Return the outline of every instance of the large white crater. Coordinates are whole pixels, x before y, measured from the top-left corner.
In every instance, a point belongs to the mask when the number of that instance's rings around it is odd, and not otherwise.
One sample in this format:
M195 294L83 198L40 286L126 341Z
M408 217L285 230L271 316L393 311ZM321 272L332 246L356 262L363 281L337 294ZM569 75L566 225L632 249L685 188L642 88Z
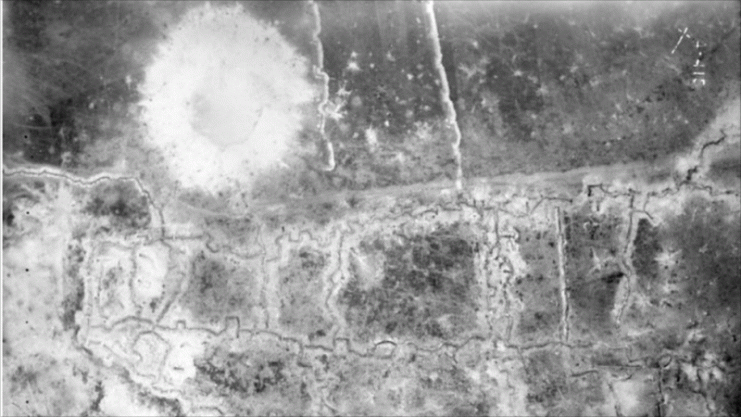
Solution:
M185 187L197 187L212 190L236 185L241 187L248 186L250 176L277 163L294 144L301 125L301 106L314 98L316 91L308 80L307 60L296 52L275 28L250 17L239 4L231 6L213 6L206 4L190 10L162 43L153 62L145 71L145 79L141 86L143 112L142 121L146 124L150 143L164 151L174 177Z

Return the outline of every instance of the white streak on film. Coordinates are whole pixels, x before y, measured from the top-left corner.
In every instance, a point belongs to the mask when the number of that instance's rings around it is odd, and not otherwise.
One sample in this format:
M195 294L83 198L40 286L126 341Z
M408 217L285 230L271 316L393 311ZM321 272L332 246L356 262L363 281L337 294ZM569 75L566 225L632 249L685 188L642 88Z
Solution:
M453 132L452 149L456 164L456 172L455 183L457 191L462 189L462 172L460 148L461 134L457 121L456 111L450 97L450 92L449 85L442 62L442 55L434 9L432 0L425 1L425 14L427 21L429 39L433 47L434 63L436 69L441 83L440 93L445 117L445 124L448 129Z

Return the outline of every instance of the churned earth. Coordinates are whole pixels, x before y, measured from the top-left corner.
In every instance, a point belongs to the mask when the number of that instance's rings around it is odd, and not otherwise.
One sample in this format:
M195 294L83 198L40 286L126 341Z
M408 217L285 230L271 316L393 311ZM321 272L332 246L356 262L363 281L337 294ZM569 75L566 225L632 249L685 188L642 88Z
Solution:
M340 1L56 2L10 1L3 3L2 415L215 415L472 415L741 416L741 79L739 3Z

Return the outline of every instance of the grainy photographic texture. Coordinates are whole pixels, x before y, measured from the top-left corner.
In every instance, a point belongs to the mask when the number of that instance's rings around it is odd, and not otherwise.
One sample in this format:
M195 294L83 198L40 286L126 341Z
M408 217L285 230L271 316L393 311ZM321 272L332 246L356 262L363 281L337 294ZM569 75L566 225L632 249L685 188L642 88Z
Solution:
M269 1L8 1L2 2L3 46L2 415L168 416L741 416L741 35L739 2Z

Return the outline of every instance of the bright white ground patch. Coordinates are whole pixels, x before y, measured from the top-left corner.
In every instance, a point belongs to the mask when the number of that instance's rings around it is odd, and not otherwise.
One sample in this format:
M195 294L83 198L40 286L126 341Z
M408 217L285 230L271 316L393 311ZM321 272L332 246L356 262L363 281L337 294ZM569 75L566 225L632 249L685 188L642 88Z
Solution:
M234 185L248 186L250 174L273 166L292 147L301 125L300 106L312 100L316 92L307 80L307 63L275 28L254 19L244 12L241 6L221 7L207 5L189 11L161 45L153 63L146 70L146 77L140 88L143 95L143 121L147 126L151 143L165 152L174 177L185 187L200 187L212 190Z

